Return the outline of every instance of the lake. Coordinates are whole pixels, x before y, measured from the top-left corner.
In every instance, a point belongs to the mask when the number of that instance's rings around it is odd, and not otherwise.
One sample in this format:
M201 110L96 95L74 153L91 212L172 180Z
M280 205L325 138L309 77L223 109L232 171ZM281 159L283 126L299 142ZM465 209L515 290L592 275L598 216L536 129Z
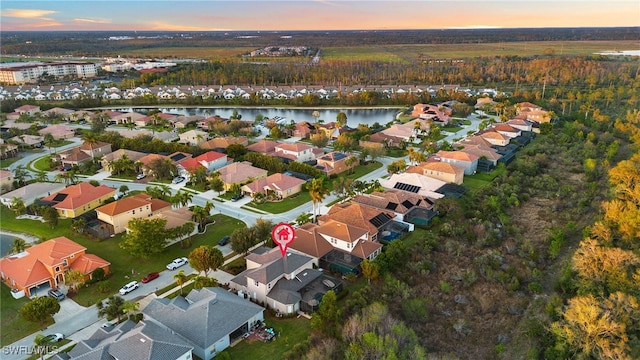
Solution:
M223 107L197 108L181 108L177 107L167 108L160 107L159 110L166 113L181 115L199 115L207 117L215 115L225 118L230 118L235 109L243 120L255 120L257 114L271 118L278 117L297 122L305 121L314 122L313 112L318 111L320 115L318 119L322 119L326 123L335 121L339 112L344 112L347 116L347 125L354 128L361 124L366 124L370 126L377 122L383 126L388 123L394 120L400 109L396 108L376 108L372 109L354 108L325 108L321 109L307 108L259 108L255 107L251 108ZM136 112L145 113L150 109L146 108L118 108L117 111Z
M12 247L14 237L10 235L0 234L0 256L4 256L8 253L9 253Z

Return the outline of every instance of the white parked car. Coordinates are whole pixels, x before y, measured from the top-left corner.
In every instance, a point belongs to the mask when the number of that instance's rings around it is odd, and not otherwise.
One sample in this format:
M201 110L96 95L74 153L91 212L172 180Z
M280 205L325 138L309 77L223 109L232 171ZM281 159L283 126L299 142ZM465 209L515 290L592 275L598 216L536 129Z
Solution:
M182 257L180 258L175 259L165 267L169 270L173 270L184 265L188 263L188 259L184 257Z
M137 281L133 281L123 286L119 291L120 295L124 295L138 288L139 285Z
M136 177L137 180L140 180L145 178L147 176L143 173L139 174Z

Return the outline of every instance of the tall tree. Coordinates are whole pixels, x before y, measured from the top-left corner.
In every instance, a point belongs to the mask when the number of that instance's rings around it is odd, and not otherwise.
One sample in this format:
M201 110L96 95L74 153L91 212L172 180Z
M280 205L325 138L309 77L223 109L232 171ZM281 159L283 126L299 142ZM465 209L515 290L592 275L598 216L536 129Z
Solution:
M84 143L88 145L90 149L92 161L94 158L94 154L93 150L95 145L97 145L99 141L98 138L97 134L93 132L85 132L82 136L82 141L83 139Z
M129 251L132 255L147 258L152 255L157 254L163 251L166 244L168 235L165 229L167 223L167 219L158 218L154 219L133 219L129 221L128 226L129 232L124 235L122 240L119 245L123 249Z
M188 278L183 269L180 269L174 276L174 278L177 284L179 285L180 289L180 294L182 297L183 293L183 286L188 280Z
M239 228L234 231L231 235L230 239L230 243L232 250L238 253L242 254L246 254L252 246L256 244L256 236L255 229L251 228Z
M220 250L209 245L203 245L198 247L191 252L188 257L190 266L195 270L199 272L204 272L204 276L208 278L208 271L216 271L224 262L224 258Z
M107 298L106 302L100 301L96 302L96 307L98 310L98 316L106 318L107 320L111 320L115 318L119 322L121 321L121 317L124 313L125 300L121 297L117 295L112 295Z
M314 314L311 321L311 327L316 330L321 332L328 336L337 337L339 332L339 328L341 316L341 311L337 303L337 298L335 293L333 290L329 290L322 298L318 309Z
M22 198L16 197L14 197L11 202L10 207L16 214L17 215L21 215L26 213L26 207L24 202Z
M329 190L326 187L323 179L319 178L313 178L309 184L308 189L310 195L312 200L313 206L312 213L313 211L314 221L315 221L317 216L319 216L320 208L321 203L325 196L329 194Z
M65 273L64 277L65 281L65 284L69 287L71 291L76 292L85 282L85 277L83 273L75 269L71 269Z
M24 251L27 247L27 243L24 239L16 237L13 241L11 249L11 253L14 254L20 253Z
M371 281L371 280L375 280L378 276L379 274L378 265L374 262L367 259L364 259L360 264L360 266L362 270L363 275L367 280L370 285Z
M42 323L58 312L60 309L60 304L52 297L43 296L41 297L36 297L21 307L19 311L21 316L28 321Z

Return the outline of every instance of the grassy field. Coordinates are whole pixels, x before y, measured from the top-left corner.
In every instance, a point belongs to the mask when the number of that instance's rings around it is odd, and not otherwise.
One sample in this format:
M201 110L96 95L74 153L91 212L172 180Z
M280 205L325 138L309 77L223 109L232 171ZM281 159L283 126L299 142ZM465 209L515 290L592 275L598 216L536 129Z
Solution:
M0 160L0 168L6 168L8 167L13 163L19 160L21 158L19 157L13 157L9 158Z
M256 49L253 47L164 47L160 48L147 48L119 50L118 53L123 56L141 57L178 58L186 57L190 58L213 59L220 58L237 57L242 54Z
M50 171L49 166L49 160L50 156L49 155L41 157L33 162L33 167L38 170L43 171Z
M480 56L508 56L512 55L525 56L543 55L549 51L556 55L586 55L609 50L635 50L639 47L636 41L550 41L544 42L535 42L482 43L464 44L406 44L374 46L367 45L357 46L324 48L322 54L322 60L369 60L389 62L401 62L409 60L416 60L468 58Z
M4 346L47 327L53 323L53 317L44 323L32 323L25 320L19 315L19 309L28 302L28 298L15 299L12 297L10 289L6 284L0 284L0 304L1 308L0 315L0 325L2 329L0 332L0 346Z
M272 327L276 335L276 340L266 343L255 340L253 341L243 340L235 346L224 350L231 355L231 359L282 359L285 353L290 350L295 345L303 342L307 340L311 333L310 320L303 318L289 318L285 319L273 317L265 311L265 323L268 327Z
M248 205L257 209L275 214L282 213L288 211L308 202L311 201L311 197L307 191L303 191L278 202L270 202L268 201L262 204L255 204L254 202L250 202Z

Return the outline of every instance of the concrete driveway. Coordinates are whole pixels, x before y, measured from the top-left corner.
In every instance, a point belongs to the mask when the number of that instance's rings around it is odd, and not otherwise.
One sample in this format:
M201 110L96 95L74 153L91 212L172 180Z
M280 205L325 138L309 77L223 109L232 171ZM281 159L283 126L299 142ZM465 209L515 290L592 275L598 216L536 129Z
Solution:
M56 314L53 317L56 323L62 322L74 317L80 312L87 308L78 304L70 298L66 298L59 302L60 306L60 311Z

